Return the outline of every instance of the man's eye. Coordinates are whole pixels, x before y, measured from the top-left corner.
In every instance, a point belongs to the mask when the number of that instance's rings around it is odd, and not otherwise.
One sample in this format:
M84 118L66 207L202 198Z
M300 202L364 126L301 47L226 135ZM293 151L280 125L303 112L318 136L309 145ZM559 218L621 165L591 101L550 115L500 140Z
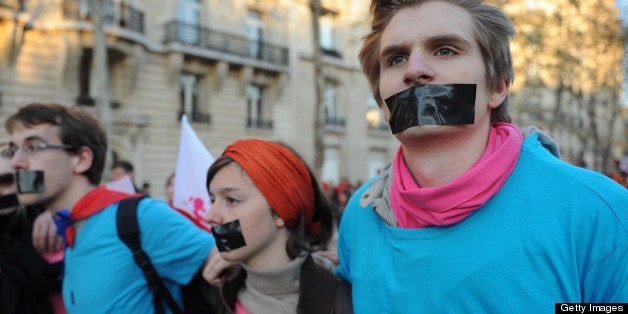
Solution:
M451 56L456 54L456 53L453 49L449 48L440 48L436 53L437 56Z
M37 152L43 149L43 145L35 144L27 144L25 147L28 152Z
M9 146L7 145L2 147L2 154L8 156L12 156L16 153L17 149L15 146Z
M13 148L4 148L6 149L2 149L1 154L3 158L8 159L12 158L15 154L16 150Z
M400 55L396 55L392 57L391 57L389 61L389 65L392 66L399 64L403 62L407 59L405 56Z

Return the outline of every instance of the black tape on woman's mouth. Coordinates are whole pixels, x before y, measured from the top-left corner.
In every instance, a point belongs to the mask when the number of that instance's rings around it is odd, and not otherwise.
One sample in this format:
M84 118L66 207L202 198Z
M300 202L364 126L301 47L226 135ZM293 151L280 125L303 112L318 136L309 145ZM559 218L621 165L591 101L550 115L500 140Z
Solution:
M414 86L390 97L385 100L390 112L389 124L391 128L392 133L395 134L413 126L430 125L452 125L473 124L475 113L476 84L430 84Z
M221 225L211 227L212 233L216 241L216 246L220 252L225 252L237 249L246 245L241 229L240 225L239 220L235 220Z
M17 185L18 194L33 193L39 193L44 192L44 172L40 170L34 171L19 171L16 173Z

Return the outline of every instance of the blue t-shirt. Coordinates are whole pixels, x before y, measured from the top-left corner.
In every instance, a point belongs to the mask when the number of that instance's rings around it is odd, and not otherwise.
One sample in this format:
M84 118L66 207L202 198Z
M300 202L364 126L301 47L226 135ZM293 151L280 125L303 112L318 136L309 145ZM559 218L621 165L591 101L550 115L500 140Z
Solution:
M65 272L62 290L65 305L69 313L154 313L153 297L141 270L134 260L130 250L118 237L116 223L117 203L89 217L76 236L74 245L65 250ZM180 285L187 284L199 269L207 257L215 242L212 235L202 230L162 201L156 199L146 198L139 203L137 213L142 245L157 271L175 299L182 305Z
M564 163L547 152L533 134L524 141L516 168L500 191L483 206L461 222L450 226L413 229L390 227L372 210L372 204L365 208L358 203L369 182L354 194L345 210L341 221L338 246L340 262L336 273L351 282L355 313L549 313L554 311L554 302L628 302L628 191L603 175Z

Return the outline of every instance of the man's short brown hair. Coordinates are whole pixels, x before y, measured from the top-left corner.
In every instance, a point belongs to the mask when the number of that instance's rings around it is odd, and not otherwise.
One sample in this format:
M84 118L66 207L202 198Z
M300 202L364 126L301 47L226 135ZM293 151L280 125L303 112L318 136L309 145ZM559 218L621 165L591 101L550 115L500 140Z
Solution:
M59 137L63 144L70 145L70 152L76 153L83 147L88 147L93 153L92 165L84 174L92 185L98 185L101 180L106 156L107 144L106 135L97 120L88 112L76 107L69 107L58 104L53 104L31 103L21 108L5 121L5 128L9 134L12 134L15 126L19 123L28 128L42 124L51 124L60 127L60 132Z
M365 36L359 57L363 70L371 86L376 101L381 105L383 101L379 92L380 67L379 62L379 55L381 36L387 26L394 15L403 8L423 4L430 1L443 1L461 7L469 12L473 20L473 32L481 52L485 69L486 82L493 92L503 79L510 83L514 80L514 68L510 48L510 40L515 33L511 20L498 8L483 4L483 0L372 0L370 9L372 17L371 24L371 32ZM507 96L500 106L492 110L491 121L511 122L507 107L508 98Z

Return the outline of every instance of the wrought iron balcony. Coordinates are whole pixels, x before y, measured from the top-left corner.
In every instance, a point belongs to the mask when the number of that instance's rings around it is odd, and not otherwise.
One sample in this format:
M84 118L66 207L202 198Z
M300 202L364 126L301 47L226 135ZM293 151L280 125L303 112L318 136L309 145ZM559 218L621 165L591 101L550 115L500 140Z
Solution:
M330 49L322 48L321 46L321 50L322 54L328 56L340 59L342 59L342 55L338 50L334 49Z
M81 94L76 100L76 104L79 106L85 106L92 107L96 105L96 100L88 94ZM120 102L116 100L112 100L111 102L110 100L110 108L114 109L118 109L122 106Z
M248 118L247 121L247 127L249 128L264 129L273 129L273 121L269 120L261 119L254 119Z
M288 49L286 48L266 43L262 41L254 41L243 37L216 31L194 25L189 25L174 21L166 24L166 36L164 40L166 44L174 42L195 47L207 49L239 56L242 57L255 59L278 65L288 66Z
M24 1L16 0L0 0L0 7L3 7L16 10L19 11L23 11L24 9Z
M375 130L384 131L388 131L388 124L384 123L386 122L381 122L378 124L374 125L370 123L367 123L369 130Z
M325 124L328 126L345 127L346 123L346 122L345 118L333 117L328 116L328 117L325 118Z
M144 13L137 9L124 3L117 3L112 0L105 0L102 7L103 11L102 13L103 23L107 25L115 25L142 34L144 33ZM70 19L91 21L89 1L87 0L63 0L63 14L66 19Z
M198 111L192 111L191 113L187 113L183 111L179 110L177 116L177 121L181 121L182 116L185 114L189 116L191 121L191 122L206 123L211 123L212 119L211 120L211 115L207 113L203 113Z

